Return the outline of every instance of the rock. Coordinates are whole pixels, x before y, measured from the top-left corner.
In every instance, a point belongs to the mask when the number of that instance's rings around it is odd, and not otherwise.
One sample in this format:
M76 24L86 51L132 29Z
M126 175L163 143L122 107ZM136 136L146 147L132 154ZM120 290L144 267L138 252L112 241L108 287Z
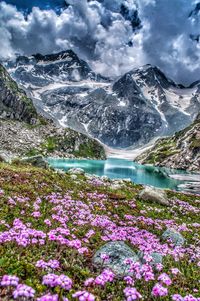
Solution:
M121 241L116 241L112 242L108 242L98 250L95 254L93 258L93 264L98 267L105 267L109 268L114 272L116 276L122 276L130 274L128 270L129 269L129 265L125 264L124 261L126 259L130 259L134 262L140 261L139 260L139 258L133 250L123 242ZM104 261L101 258L101 254L105 254L109 256L109 257L108 261Z
M181 234L173 229L167 229L162 235L162 239L167 240L171 240L172 242L175 246L182 246L184 245L186 240L185 239Z
M152 257L152 261L150 263L151 266L154 266L158 264L162 264L163 260L163 255L159 254L161 253L155 252L153 252L149 255ZM144 253L142 252L138 252L138 254L137 254L142 264L145 264L146 262L146 260L144 258Z
M11 160L10 159L5 153L0 153L0 162L10 163Z
M73 174L69 177L73 180L76 180L77 179L77 175Z
M45 158L41 155L37 155L37 156L28 157L21 159L22 164L23 163L27 163L32 165L35 166L42 168L46 168L45 169L49 167L48 163Z
M84 175L85 173L85 171L83 169L79 168L72 168L68 170L69 175L70 174L79 175Z
M162 205L169 206L169 201L168 201L166 193L162 190L160 189L147 186L140 192L139 197L140 199L144 201L149 201L155 203L161 204Z

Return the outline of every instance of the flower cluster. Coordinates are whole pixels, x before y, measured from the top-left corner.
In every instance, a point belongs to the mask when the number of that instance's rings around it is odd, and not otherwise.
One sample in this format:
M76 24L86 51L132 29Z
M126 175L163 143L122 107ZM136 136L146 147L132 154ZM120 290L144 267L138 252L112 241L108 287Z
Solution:
M43 276L43 280L42 282L43 284L53 288L54 287L59 286L64 289L66 290L70 290L72 287L72 281L68 276L61 274L63 275L50 274L46 274L48 275Z
M20 298L22 297L29 298L33 298L35 294L35 290L29 286L28 286L24 284L19 284L14 291L13 294L14 299Z

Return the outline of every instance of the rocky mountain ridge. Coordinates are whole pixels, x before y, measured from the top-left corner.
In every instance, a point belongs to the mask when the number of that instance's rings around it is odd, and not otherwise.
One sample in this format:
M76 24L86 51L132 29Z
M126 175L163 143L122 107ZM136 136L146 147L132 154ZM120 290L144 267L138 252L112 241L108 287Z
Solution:
M57 126L50 120L45 118L37 113L31 99L26 94L11 78L4 67L0 65L0 153L5 155L3 157L16 157L36 155L41 154L45 156L76 157L88 157L94 159L105 159L105 154L104 149L97 141L82 134L69 129L62 128Z
M33 124L37 122L37 114L36 110L33 105L32 101L28 98L24 90L20 89L15 82L10 76L8 72L6 70L1 64L0 67L0 118L8 118L22 121L22 120L27 122L31 124Z
M93 137L113 148L137 148L146 144L156 137L170 135L184 128L192 123L200 110L200 83L198 82L186 88L175 83L169 79L156 67L150 65L146 65L138 69L131 70L115 81L103 77L94 73L90 68L87 63L80 59L73 51L69 50L56 54L43 56L38 54L29 58L25 57L20 57L14 62L10 62L5 65L12 76L23 88L27 90L35 105L38 109L48 114L63 126L68 127Z
M181 131L176 133L174 136L167 138L160 139L154 144L153 148L144 153L136 159L139 163L146 164L151 164L159 166L163 166L171 168L188 170L191 171L200 172L200 114L193 124Z

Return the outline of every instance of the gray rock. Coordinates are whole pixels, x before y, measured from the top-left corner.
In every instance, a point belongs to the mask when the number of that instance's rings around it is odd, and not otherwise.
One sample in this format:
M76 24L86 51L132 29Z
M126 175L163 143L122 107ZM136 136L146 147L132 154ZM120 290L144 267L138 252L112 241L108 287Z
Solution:
M116 276L122 276L130 274L128 270L129 270L129 265L125 264L124 261L126 259L130 259L134 262L140 261L139 260L139 258L133 250L123 242L121 241L114 241L116 242L111 242L107 243L98 250L95 254L93 258L93 264L98 267L105 267L109 268L114 272ZM104 262L101 258L101 254L106 254L109 256L109 260Z
M10 163L11 160L10 159L5 153L0 153L0 162Z
M79 175L84 175L85 173L85 171L83 169L79 168L72 168L68 170L69 175L70 174Z
M144 201L149 201L155 203L161 204L162 205L169 206L169 201L168 201L166 193L162 190L160 189L147 186L140 192L139 197L140 199Z
M153 252L149 255L152 257L152 261L150 263L151 266L154 266L158 264L162 264L163 260L163 256L159 253L157 252ZM146 260L144 258L144 253L142 252L138 252L138 254L137 254L142 264L145 264L146 262Z
M26 157L21 159L22 164L23 163L27 163L37 167L44 168L45 168L45 169L49 167L48 163L45 158L41 155L36 155L38 156Z
M178 232L173 229L167 229L162 235L162 239L167 240L171 240L174 245L177 246L182 246L184 245L186 241L184 237Z

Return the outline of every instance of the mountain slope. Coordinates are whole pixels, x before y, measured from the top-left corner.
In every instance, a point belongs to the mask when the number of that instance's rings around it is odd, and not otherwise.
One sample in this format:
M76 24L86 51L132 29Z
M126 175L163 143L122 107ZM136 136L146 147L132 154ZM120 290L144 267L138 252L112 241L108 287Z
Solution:
M191 125L185 129L177 133L172 137L162 139L158 140L154 147L149 151L144 153L135 160L143 164L151 164L173 168L180 169L187 169L191 171L200 171L200 114L195 122Z
M32 100L28 98L25 92L17 86L17 85L12 79L9 74L6 70L1 64L0 67L0 117L8 117L11 119L21 120L25 121L29 123L34 123L36 122L37 114L36 110L33 105Z
M146 144L156 137L170 135L192 123L200 109L200 86L199 82L195 83L189 88L185 88L176 84L165 76L158 68L148 65L132 70L121 77L114 82L108 79L94 73L90 68L87 63L79 59L73 51L69 50L56 54L43 56L38 54L29 58L25 57L19 57L16 62L8 63L7 67L14 79L24 87L32 98L37 108L48 114L60 123L63 127L69 127L95 138L107 145L114 148L137 148Z
M0 66L0 146L0 151L11 157L18 156L41 154L48 156L57 156L66 157L70 156L95 158L104 160L105 156L104 148L95 140L75 131L58 127L51 121L40 116L36 111L31 99L27 96L25 92L19 88L15 81L13 81L7 72L4 67Z

